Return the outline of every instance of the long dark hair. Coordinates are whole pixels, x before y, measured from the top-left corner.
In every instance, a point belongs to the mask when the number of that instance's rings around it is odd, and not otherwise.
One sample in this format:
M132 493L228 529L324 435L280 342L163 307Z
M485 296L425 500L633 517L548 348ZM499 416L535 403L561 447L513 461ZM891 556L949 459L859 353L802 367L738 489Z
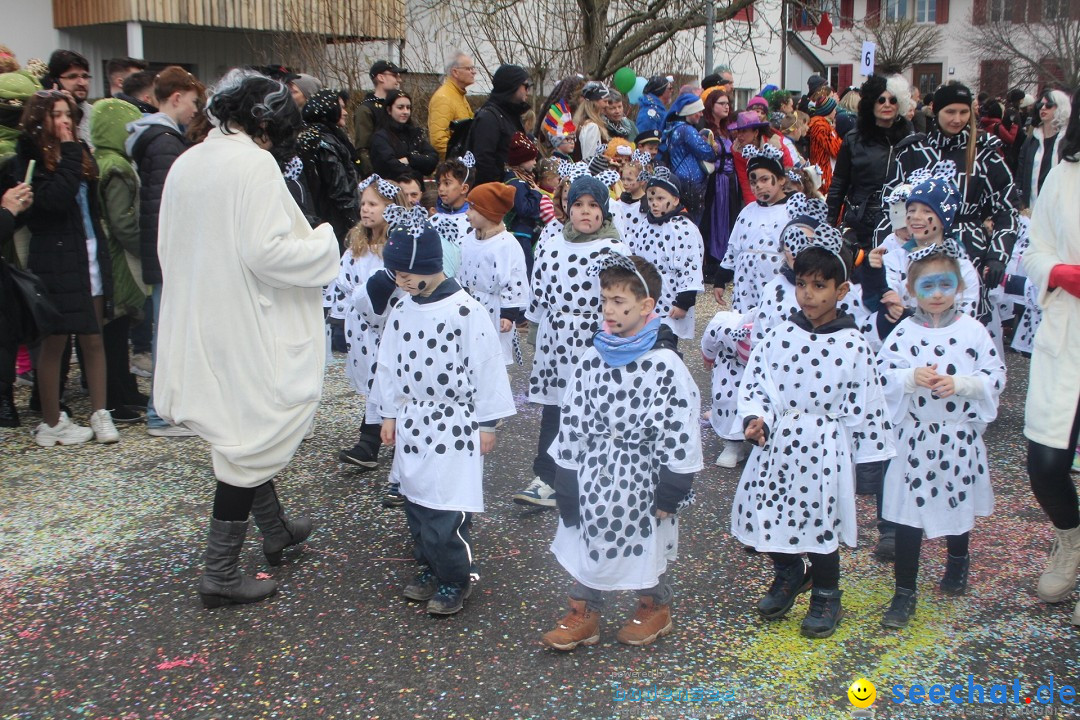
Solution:
M61 101L66 103L71 113L73 135L77 138L78 131L77 127L81 113L75 102L66 94L57 90L42 90L34 93L27 102L21 117L20 126L24 134L41 153L44 159L44 168L50 172L56 171L60 158L60 139L46 126L50 114L57 103ZM97 166L85 145L82 149L83 178L89 180L97 179Z
M1062 153L1063 159L1069 162L1076 162L1080 161L1080 89L1078 89L1072 99L1072 107L1069 122L1063 138Z

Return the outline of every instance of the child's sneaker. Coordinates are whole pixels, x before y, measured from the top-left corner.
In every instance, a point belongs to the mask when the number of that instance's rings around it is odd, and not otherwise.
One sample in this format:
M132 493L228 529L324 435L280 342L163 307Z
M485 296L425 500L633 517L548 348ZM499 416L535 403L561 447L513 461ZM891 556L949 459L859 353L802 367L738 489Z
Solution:
M101 409L93 413L90 417L90 425L96 441L105 444L115 443L119 441L120 436L114 424L109 410L105 409Z
M427 607L427 613L438 615L449 615L454 614L462 610L464 601L471 593L472 587L471 583L445 583L439 582L437 590L428 602Z
M881 625L886 628L901 629L906 628L915 613L917 600L915 591L897 587L893 598L881 621Z
M896 533L896 526L888 525L883 527L879 527L879 538L873 551L873 555L880 560L890 562L895 561Z
M554 489L546 483L537 475L528 487L512 496L513 502L520 505L529 505L545 507L556 507L555 493Z
M569 599L570 612L558 622L556 628L544 634L541 640L542 644L548 647L565 652L573 650L579 645L595 645L600 641L599 628L600 616L598 612L588 609L586 601Z
M650 644L659 638L671 633L673 629L669 605L658 605L653 596L641 596L635 615L619 630L616 640L621 643L636 646L641 646Z
M766 594L757 604L757 609L760 615L767 619L779 618L786 614L794 603L798 595L807 591L811 588L812 580L801 557L797 561L786 567L776 569L774 580Z
M404 506L405 502L405 498L400 492L400 484L393 483L387 486L387 488L381 499L382 506L386 508L394 508Z
M816 639L822 639L831 637L844 614L841 602L842 590L830 590L812 589L809 610L801 625L801 634L805 637Z
M367 435L362 435L357 443L351 448L341 450L337 455L340 462L366 469L375 469L378 465L378 457L380 445L377 437L373 439Z
M724 449L715 462L716 465L723 468L734 468L741 462L747 458L751 450L750 443L744 441L726 440Z
M967 587L970 563L970 555L957 557L948 554L944 573L939 585L940 591L944 594L954 596L965 595Z
M72 445L85 443L94 438L94 432L91 428L77 425L70 420L66 412L61 412L57 424L51 427L43 422L38 425L34 433L35 442L41 447L52 447L56 445Z
M425 566L403 590L403 595L408 599L420 602L424 602L430 600L435 594L439 586L438 580L433 573L429 566Z

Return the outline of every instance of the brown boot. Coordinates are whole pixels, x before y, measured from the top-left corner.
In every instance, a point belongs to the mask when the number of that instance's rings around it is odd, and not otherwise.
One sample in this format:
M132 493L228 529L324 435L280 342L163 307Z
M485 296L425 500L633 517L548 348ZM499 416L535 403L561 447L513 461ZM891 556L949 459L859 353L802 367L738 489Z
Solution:
M599 643L599 613L588 609L585 600L575 600L571 598L569 602L570 612L560 620L556 628L544 634L541 641L545 646L562 651L573 651L579 644L592 645Z
M617 641L624 644L639 646L650 644L660 637L669 634L673 629L669 605L658 605L653 596L640 596L639 604L634 616L621 628L617 635Z

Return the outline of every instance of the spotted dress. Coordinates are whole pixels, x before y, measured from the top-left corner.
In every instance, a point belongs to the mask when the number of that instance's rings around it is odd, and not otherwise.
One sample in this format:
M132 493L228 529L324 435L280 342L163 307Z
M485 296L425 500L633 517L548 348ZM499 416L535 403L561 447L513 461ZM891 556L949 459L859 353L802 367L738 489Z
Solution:
M369 399L365 411L365 423L376 423L380 421L370 400L371 385L374 375L377 352L384 323L390 307L403 297L403 291L395 290L391 300L383 314L377 314L372 307L367 291L366 284L369 278L383 267L383 259L371 251L357 258L348 248L341 258L339 275L335 283L330 284L334 289L334 296L330 311L330 317L344 320L347 354L345 373L355 392Z
M610 203L610 210L613 222L621 237L625 240L630 229L636 227L645 222L645 212L640 199L632 202L627 202L621 199L612 199Z
M743 313L757 306L762 288L777 275L785 262L779 236L789 220L786 200L767 206L754 202L744 207L733 226L725 255L719 266L734 273L734 284L732 300L732 309Z
M526 315L527 319L538 324L535 353L529 382L528 401L548 405L561 405L563 395L578 365L578 361L588 342L599 328L603 318L599 285L596 278L588 275L587 271L601 252L608 249L629 256L629 248L615 238L600 237L580 242L570 242L562 234L550 237L538 244L533 268L532 295Z
M502 347L506 364L512 364L521 349L514 351L517 332L513 325L507 333L499 331L502 310L514 309L522 311L526 308L529 298L529 286L524 253L515 235L505 231L483 241L474 234L467 235L462 242L462 254L457 279L463 288L487 309Z
M928 538L961 534L973 528L975 517L990 516L994 502L982 432L996 417L999 397L1006 383L1006 369L985 327L973 318L959 313L952 324L938 328L925 327L913 317L902 321L889 337L879 356L885 393L895 428L898 454L888 468L883 491L883 518L906 526L923 528ZM935 398L929 389L914 385L914 368L937 363L939 373L968 378L953 396L943 399Z
M633 253L652 263L660 274L662 285L655 311L680 339L693 339L695 331L695 308L691 305L683 318L675 319L670 316L677 295L684 292L700 292L704 290L702 267L704 248L700 232L687 215L680 214L670 217L660 224L650 221L634 224L623 237Z
M751 337L752 344L760 343L770 331L788 319L800 309L797 300L793 272L785 266L778 275L763 288L758 306L754 310ZM873 350L880 345L871 315L862 302L862 287L857 283L850 283L850 290L837 306L840 311L852 316L858 328Z
M431 225L436 228L442 242L444 261L444 273L449 277L456 277L461 261L462 246L466 238L472 236L475 232L468 220L465 211L468 207L467 203L460 211L451 213L437 212L431 216Z
M710 417L710 425L721 439L740 441L744 438L742 431L733 429L738 403L738 391L745 367L745 356L739 357L738 342L749 335L749 325L752 319L752 313L745 314L732 311L718 311L705 328L701 341L702 356L713 364L711 375L712 399Z
M605 363L591 346L582 356L564 400L560 432L550 451L559 466L577 472L581 523L572 529L560 521L551 549L562 566L579 582L596 590L637 590L655 587L678 550L678 517L658 520L654 513L654 494L661 467L682 475L702 470L699 392L686 366L673 350L657 347L624 366L615 369Z
M763 552L800 553L830 553L841 543L855 547L857 531L854 484L855 464L886 460L894 455L887 410L873 353L848 315L832 323L833 329L809 330L802 315L777 327L752 349L740 390L736 428L742 430L744 419L762 417L769 431L764 447L753 446L732 504L731 530L738 540Z
M484 511L482 486L483 458L480 451L479 423L512 416L516 412L501 347L485 308L461 289L444 298L421 304L409 296L390 312L380 345L375 382L382 417L396 419L396 447L391 475L400 485L400 492L412 502L432 509L477 512Z

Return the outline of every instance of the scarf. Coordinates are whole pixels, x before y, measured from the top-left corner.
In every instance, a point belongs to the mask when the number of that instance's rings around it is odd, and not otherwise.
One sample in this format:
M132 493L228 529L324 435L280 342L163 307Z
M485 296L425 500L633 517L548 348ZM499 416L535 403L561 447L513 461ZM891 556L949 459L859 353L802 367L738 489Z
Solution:
M614 226L612 220L607 219L595 233L587 234L582 233L576 230L568 223L563 226L563 236L568 242L575 243L587 242L598 239L608 239L621 240L618 230Z
M636 360L654 347L661 324L661 318L654 314L641 331L634 335L627 337L622 337L600 330L593 336L593 344L601 358L606 364L612 367L622 367Z
M463 214L469 209L470 205L467 200L459 209L455 210L444 204L441 199L436 199L436 208L438 213L451 215L456 214Z
M660 225L665 223L679 215L686 214L686 207L680 203L677 207L658 217L646 208L645 216L649 223Z

